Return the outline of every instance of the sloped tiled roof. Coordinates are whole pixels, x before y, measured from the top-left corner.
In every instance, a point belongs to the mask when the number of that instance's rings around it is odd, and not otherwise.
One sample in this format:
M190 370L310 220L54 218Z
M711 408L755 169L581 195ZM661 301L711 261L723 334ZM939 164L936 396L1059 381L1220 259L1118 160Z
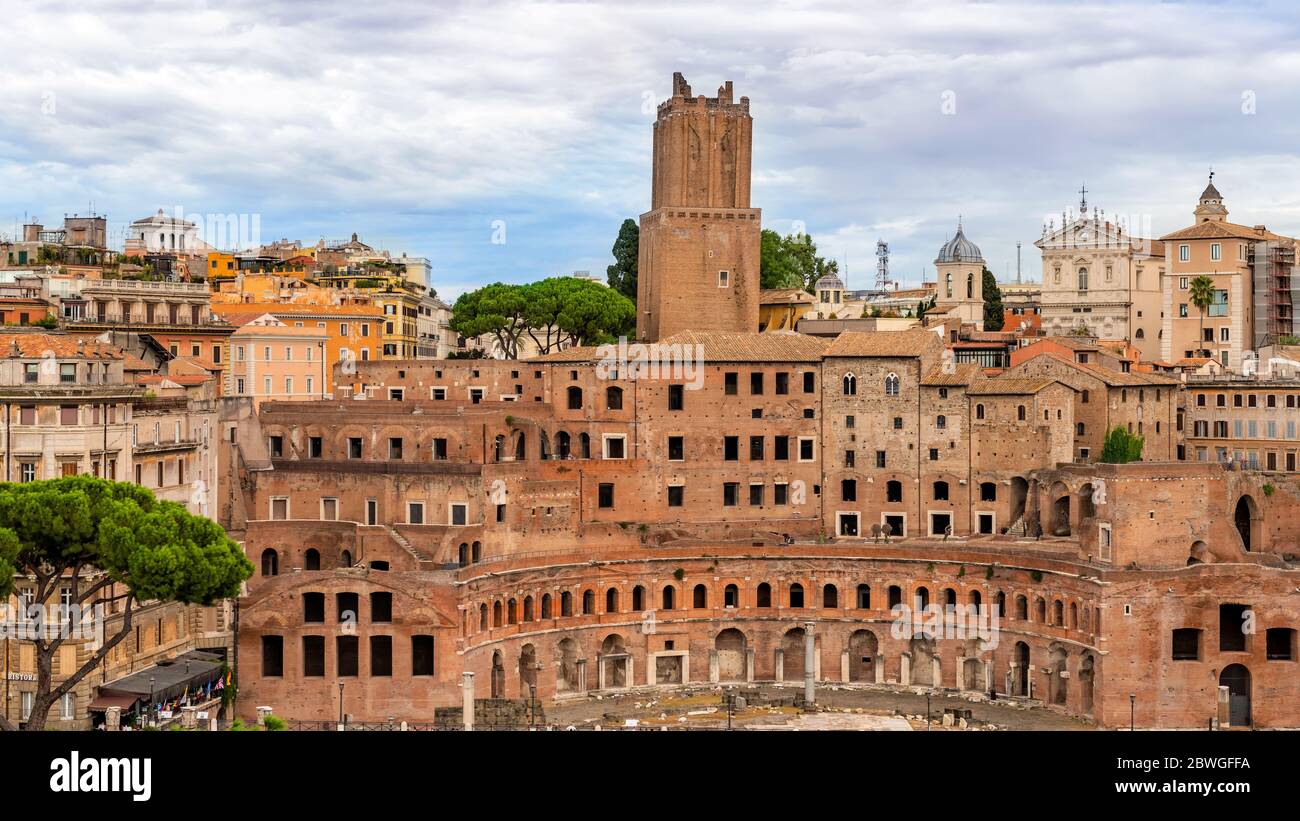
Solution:
M825 340L804 334L788 333L740 333L684 331L652 344L646 352L652 355L656 349L667 355L666 346L700 346L704 362L814 362L820 360L827 344ZM546 363L582 363L599 361L611 352L618 351L615 346L604 347L580 346L532 358L528 361ZM635 348L638 343L629 342L629 356L636 355L640 349Z
M942 343L942 338L931 330L910 329L898 331L846 332L836 337L825 351L826 357L906 357L919 356L937 341Z
M976 396L983 395L1029 394L1035 394L1052 384L1056 384L1057 380L1043 377L1039 378L997 377L998 378L980 380L972 384L967 390L968 395Z
M933 367L920 383L924 386L949 387L968 385L980 377L982 369L978 363L970 362L954 364L947 373L943 365Z
M0 336L0 354L7 357L38 358L50 353L57 357L80 357L92 359L103 359L118 360L123 358L123 352L117 347L96 341L85 336L62 334L30 333L13 333Z
M1163 236L1161 240L1233 238L1241 238L1257 240L1291 241L1291 238L1264 229L1218 220L1207 220Z
M810 303L814 302L813 296L801 288L785 288L783 289L765 289L760 291L760 304L801 303Z

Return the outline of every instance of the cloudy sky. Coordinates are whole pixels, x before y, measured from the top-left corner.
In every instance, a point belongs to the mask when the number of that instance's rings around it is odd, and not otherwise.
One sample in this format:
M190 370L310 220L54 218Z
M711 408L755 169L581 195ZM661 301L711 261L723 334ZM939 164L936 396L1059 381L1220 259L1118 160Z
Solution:
M256 215L262 238L341 239L356 231L369 244L431 259L438 293L449 298L482 282L521 281L584 269L603 275L619 223L648 209L653 105L669 95L672 71L682 71L697 93L710 93L730 78L754 114L754 205L762 208L764 225L785 233L799 223L848 271L850 288L872 284L876 239L890 242L894 277L910 283L933 275L932 258L959 218L1000 279L1015 278L1016 242L1022 241L1025 278L1039 276L1034 246L1045 220L1076 203L1083 182L1090 203L1159 235L1185 225L1211 165L1234 220L1300 236L1300 20L1287 3L817 3L313 2L0 2L9 46L0 60L0 234L11 235L27 214L56 225L65 212L106 212L117 247L128 222L156 211Z

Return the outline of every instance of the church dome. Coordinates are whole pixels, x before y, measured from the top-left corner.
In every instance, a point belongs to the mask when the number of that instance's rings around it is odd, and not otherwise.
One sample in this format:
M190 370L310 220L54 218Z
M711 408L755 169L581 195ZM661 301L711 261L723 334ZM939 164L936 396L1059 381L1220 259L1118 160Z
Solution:
M814 289L818 291L829 290L837 290L841 291L845 290L845 286L842 280L834 273L828 273L817 280L815 284Z
M980 249L964 235L963 229L960 225L954 237L942 246L935 261L937 263L974 262L984 262Z

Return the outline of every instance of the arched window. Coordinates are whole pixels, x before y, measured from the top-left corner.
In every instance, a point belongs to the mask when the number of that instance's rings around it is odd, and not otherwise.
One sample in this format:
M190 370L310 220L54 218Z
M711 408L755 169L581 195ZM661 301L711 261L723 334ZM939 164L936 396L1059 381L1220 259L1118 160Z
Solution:
M582 600L582 614L587 615L595 613L594 598L594 591L590 590L583 591Z
M621 410L623 406L623 389L614 385L606 389L606 399L607 409L612 410Z
M917 604L917 609L923 609L929 605L929 589L923 586L917 589L915 593L915 600Z
M967 299L974 299L973 277L973 273L968 272L966 284Z
M502 606L500 601L493 602L492 615L492 627L501 627L503 623L503 615Z
M1085 434L1086 427L1084 422L1077 422L1076 425L1076 436L1083 437Z
M486 604L481 604L479 610L479 630L488 630L488 610Z
M871 605L870 594L870 586L866 584L859 584L857 587L857 607L860 609L870 609Z
M1085 266L1078 269L1078 290L1083 291L1088 290L1088 270Z
M517 603L515 599L512 598L508 600L507 607L507 623L512 625L517 623Z
M738 591L738 586L734 584L727 584L724 590L724 608L736 608L739 606L738 601L739 596Z
M352 553L348 550L343 550L340 555L340 567L351 567L353 563Z
M980 485L980 500L983 502L995 502L997 499L997 487L995 482L982 482Z
M606 595L606 602L605 607L607 613L615 613L619 612L619 591L615 588L608 588Z
M590 437L588 433L584 432L581 433L579 438L580 444L580 457L583 459L590 459Z
M494 461L500 462L503 456L505 439L504 435L498 434L494 440Z
M954 588L946 588L944 592L945 602L945 606L955 607L957 603L957 594Z
M542 619L548 619L552 617L552 599L550 593L545 593L541 599L541 611L540 615Z
M942 415L938 415L936 418L936 427L941 430L946 428L946 416Z
M823 608L838 608L838 594L837 587L833 584L826 584L823 589Z
M1027 598L1023 595L1018 595L1015 600L1016 609L1015 616L1018 620L1028 620L1028 607Z
M1017 417L1019 421L1026 421L1026 407L1023 405L1019 405L1017 408Z
M565 617L572 616L572 595L570 591L563 591L561 594L561 602L560 615Z
M792 608L802 608L804 605L804 591L801 584L795 583L789 588L789 606Z
M467 543L460 543L458 550L458 563L460 567L466 567L469 563L469 547Z
M901 502L903 493L902 488L902 482L895 480L889 480L886 485L886 501L896 503Z
M947 272L945 281L946 287L946 297L950 299L953 295L953 276L951 272Z
M261 576L273 576L278 575L278 553L273 549L269 548L263 551L261 559Z
M481 561L481 542L477 541L472 542L471 561L473 563L477 563Z
M975 409L976 411L976 419L981 420L985 418L985 407L981 404L977 404Z
M888 589L888 605L891 610L895 607L900 606L902 602L901 587L897 585L891 585Z
M320 555L318 551L314 549L308 549L304 555L304 569L310 571L321 569Z
M899 378L896 374L890 373L885 380L885 394L888 396L899 396L900 382Z
M845 375L842 380L843 384L843 395L856 395L856 376L850 373Z
M632 610L635 612L643 611L645 608L645 587L638 585L633 589L632 596Z
M570 386L567 390L567 399L568 409L573 410L577 410L582 408L582 389L576 386Z
M1135 339L1141 340L1145 338L1144 334L1144 330L1142 328L1138 328L1135 333Z
M523 605L522 620L525 622L531 622L534 618L534 600L531 595L524 598Z
M771 588L768 583L764 582L758 585L756 592L756 606L760 608L771 608Z
M569 458L571 451L571 439L570 434L564 431L561 431L556 434L555 440L556 444L556 456L560 459L565 459Z
M662 609L667 610L672 610L675 606L675 588L671 586L665 586L662 590L661 596L662 604Z
M693 589L693 607L698 609L707 607L707 589L705 585L701 584L696 584Z

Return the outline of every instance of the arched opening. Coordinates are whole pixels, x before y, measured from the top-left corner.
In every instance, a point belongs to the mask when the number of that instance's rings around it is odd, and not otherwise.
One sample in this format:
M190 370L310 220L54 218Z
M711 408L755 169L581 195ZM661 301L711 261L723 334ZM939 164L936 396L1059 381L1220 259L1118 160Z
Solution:
M505 440L505 436L499 433L494 439L494 447L493 449L495 462L500 462L504 456Z
M802 584L797 583L790 585L789 592L789 607L794 608L802 608L804 605L804 590Z
M630 658L625 646L625 640L620 634L614 633L606 637L601 645L600 674L602 678L600 684L603 689L614 689L627 687L629 682L628 669Z
M573 410L580 410L582 407L582 389L576 386L571 386L567 388L567 401L568 409Z
M500 601L493 602L492 613L492 625L494 628L503 626L503 614L502 605Z
M469 564L469 545L466 543L460 543L458 550L458 565L463 568Z
M611 386L606 389L606 402L608 410L621 410L623 407L623 392L622 388L615 386Z
M760 608L771 608L771 588L770 584L763 582L758 585L756 592L756 606Z
M1053 602L1053 618L1052 623L1057 626L1064 626L1064 617L1063 604L1059 599Z
M479 630L483 631L488 629L488 610L487 605L484 603L479 605Z
M875 659L879 648L877 636L871 631L866 629L853 632L850 637L848 645L849 655L849 681L854 682L875 682Z
M541 600L540 617L543 619L548 619L552 618L552 599L551 594L547 593L542 596Z
M662 589L661 598L661 609L668 610L674 609L675 605L675 588L671 586L666 586Z
M833 584L825 584L823 590L823 608L838 608L838 592L837 587Z
M560 598L560 615L563 617L568 617L573 615L572 595L571 591L562 591Z
M1224 668L1219 677L1219 686L1227 686L1229 694L1229 725L1234 726L1251 726L1251 676L1249 670L1242 664L1233 664Z
M491 698L496 699L504 698L505 680L505 672L502 655L501 651L498 650L493 652L491 675Z
M1038 623L1042 624L1046 623L1046 601L1041 597L1035 597L1034 610L1034 620Z
M278 553L273 549L269 548L263 551L261 558L261 576L273 576L278 575Z
M1186 564L1190 566L1196 564L1209 563L1211 559L1207 544L1204 541L1198 540L1191 546Z
M986 692L988 688L988 683L986 679L986 666L984 661L981 657L985 651L985 644L979 638L970 638L964 644L962 654L964 658L960 672L962 689L974 692Z
M516 599L512 598L508 600L506 609L507 615L507 624L512 625L518 623L517 612L517 604Z
M1024 697L1028 696L1029 686L1030 660L1030 653L1028 645L1024 642L1017 642L1014 649L1015 668L1012 683L1012 695Z
M588 589L583 592L582 597L582 615L590 615L595 613L595 598L594 591Z
M782 665L783 681L802 681L804 677L805 665L804 630L799 626L786 632L782 638L781 645L783 653Z
M609 588L606 593L605 609L607 613L615 613L619 612L619 591L615 588Z
M579 435L580 453L580 458L585 459L590 459L590 445L591 441L588 433L584 432Z
M556 454L558 459L569 459L571 451L571 439L570 434L564 431L561 431L556 434Z
M1078 678L1080 690L1080 708L1082 713L1089 714L1093 713L1093 691L1095 675L1095 657L1089 653L1084 658L1080 666Z
M929 605L930 597L928 588L922 586L917 588L914 595L915 607L916 611L922 611Z
M530 643L522 646L518 662L520 681L520 689L521 695L527 693L531 698L534 694L537 681L537 673L539 667L536 656L536 647Z
M697 609L706 608L708 605L708 594L706 586L702 584L698 584L693 587L692 606Z
M526 435L521 431L516 433L514 449L514 457L516 461L522 461L526 459Z
M1065 674L1067 670L1067 655L1065 649L1054 644L1049 650L1049 662L1048 666L1049 682L1048 702L1054 705L1064 706L1067 702L1068 692L1068 678Z
M1056 536L1069 536L1071 532L1070 511L1070 494L1064 483L1059 482L1054 484L1051 491L1052 505L1051 533Z
M842 391L843 395L856 395L856 377L852 373L844 375L842 382Z
M935 651L933 639L918 637L912 639L908 644L911 661L911 684L918 686L938 686L935 677Z
M715 649L717 653L718 669L718 677L720 681L743 681L747 679L747 639L739 629L729 628L720 632L715 639Z
M739 593L738 586L734 584L727 584L724 589L724 607L732 609L739 607Z
M1027 597L1023 595L1017 595L1015 601L1015 618L1019 620L1028 620L1028 604Z
M1257 506L1250 495L1243 495L1237 502L1234 512L1234 521L1245 551L1251 551L1257 547L1258 539L1254 538L1258 532L1257 523L1259 517Z
M871 590L869 584L860 584L857 586L856 597L857 595L856 605L858 609L870 609L871 605Z
M545 431L539 431L539 458L544 461L551 458L550 442L549 437Z
M522 622L530 622L534 620L534 598L530 595L525 597L523 601L522 618Z
M1095 506L1093 502L1094 488L1091 483L1085 483L1080 488L1077 495L1078 503L1078 519L1081 523L1096 516Z
M477 541L473 541L471 548L471 559L472 563L477 563L481 561L481 542Z
M632 592L632 611L639 612L645 610L645 588L640 585L636 585Z
M557 676L556 689L557 693L574 692L578 690L578 668L579 650L576 641L571 638L565 638L558 643L556 653L556 664Z
M351 552L348 550L343 550L340 555L340 566L345 568L353 566L353 558Z
M320 553L315 549L307 549L304 554L304 570L311 571L317 571L321 569L321 562Z

